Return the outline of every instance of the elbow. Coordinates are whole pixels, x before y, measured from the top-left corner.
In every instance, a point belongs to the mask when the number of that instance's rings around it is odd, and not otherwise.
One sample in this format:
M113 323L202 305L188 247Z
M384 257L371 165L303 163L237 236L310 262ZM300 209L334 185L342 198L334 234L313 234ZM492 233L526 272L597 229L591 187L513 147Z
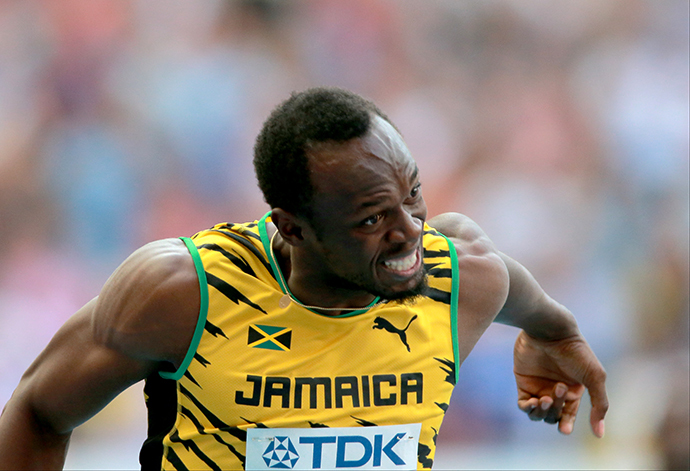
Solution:
M61 458L63 460L72 432L72 428L62 428L50 419L49 415L42 412L32 401L27 389L21 388L21 384L5 406L0 417L0 448L4 449L3 453L15 454L19 455L23 449L47 451L52 450L63 450Z

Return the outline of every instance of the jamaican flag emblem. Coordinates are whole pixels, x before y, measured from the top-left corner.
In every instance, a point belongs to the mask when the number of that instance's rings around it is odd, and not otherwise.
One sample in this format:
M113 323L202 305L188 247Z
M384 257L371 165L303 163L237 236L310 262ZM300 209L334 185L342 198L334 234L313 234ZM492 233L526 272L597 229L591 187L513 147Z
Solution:
M283 351L289 351L291 346L292 329L282 327L259 325L250 325L248 331L248 346L254 348L259 348Z

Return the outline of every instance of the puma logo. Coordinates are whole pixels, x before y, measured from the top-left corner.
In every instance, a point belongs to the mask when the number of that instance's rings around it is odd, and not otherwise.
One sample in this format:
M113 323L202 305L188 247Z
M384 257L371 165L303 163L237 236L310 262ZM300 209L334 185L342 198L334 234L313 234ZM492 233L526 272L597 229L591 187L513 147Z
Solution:
M397 334L402 342L410 353L410 347L407 342L407 338L406 331L409 327L412 322L417 318L416 313L410 320L407 325L404 329L399 329L392 325L388 320L381 317L376 317L374 321L373 329L381 329L391 333Z

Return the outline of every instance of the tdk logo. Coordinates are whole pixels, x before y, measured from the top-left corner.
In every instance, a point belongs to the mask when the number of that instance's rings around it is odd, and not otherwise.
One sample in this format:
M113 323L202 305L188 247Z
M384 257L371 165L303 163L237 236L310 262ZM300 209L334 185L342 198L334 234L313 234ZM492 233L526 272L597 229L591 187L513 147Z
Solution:
M282 469L294 469L294 467L299 458L298 454L289 438L285 436L276 436L270 443L264 452L262 456L266 465L271 469L281 468Z
M380 434L374 435L374 444L366 437L359 435L330 436L318 437L300 437L300 443L304 443L313 445L313 450L312 469L321 469L322 465L323 451L324 445L329 444L337 444L335 456L336 455L335 468L360 468L371 461L374 468L381 467L383 453L389 458L391 462L398 466L405 465L405 462L393 449L398 442L407 434L404 433L398 433L383 447L383 435ZM347 459L345 455L350 444L350 455L357 456L357 452L353 453L351 449L358 446L361 455L353 459Z
M249 429L247 436L247 451L246 470L268 470L283 469L306 470L335 470L350 469L373 470L411 470L416 469L420 424L409 424L397 426L335 428L300 429Z

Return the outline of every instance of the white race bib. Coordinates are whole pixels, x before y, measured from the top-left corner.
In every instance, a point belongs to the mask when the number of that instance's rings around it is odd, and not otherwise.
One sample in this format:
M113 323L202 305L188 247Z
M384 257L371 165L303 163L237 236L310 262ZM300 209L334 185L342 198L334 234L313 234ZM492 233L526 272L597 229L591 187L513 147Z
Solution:
M249 471L285 469L300 470L340 470L344 469L371 470L417 470L417 459L419 436L422 424L406 424L407 425L336 428L302 428L280 429L252 428L247 430L246 464L245 469Z

